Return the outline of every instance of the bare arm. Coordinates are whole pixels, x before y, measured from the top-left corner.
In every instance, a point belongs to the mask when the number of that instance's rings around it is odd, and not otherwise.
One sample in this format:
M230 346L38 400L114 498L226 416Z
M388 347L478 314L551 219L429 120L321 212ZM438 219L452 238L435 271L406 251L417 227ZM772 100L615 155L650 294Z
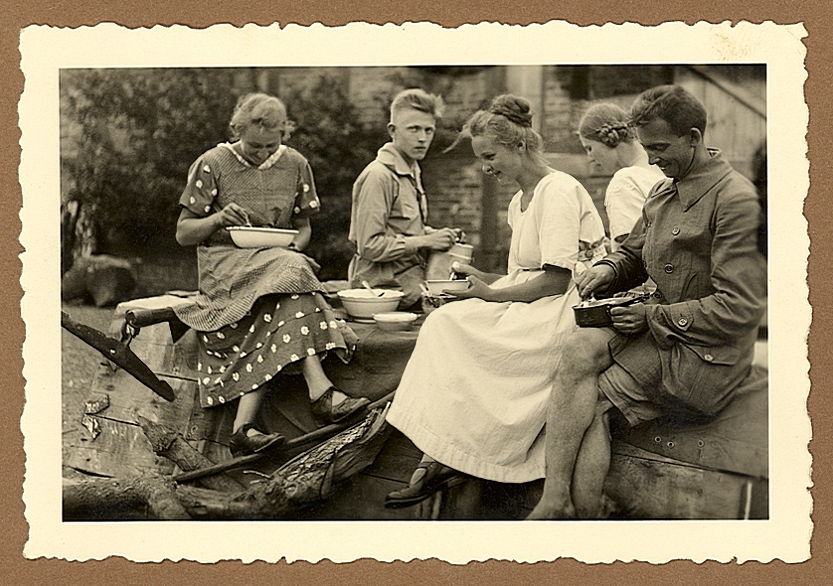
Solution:
M474 275L468 277L473 285L465 291L455 294L461 298L468 298L475 297L494 302L532 302L544 297L564 294L569 286L572 276L572 272L566 269L547 265L544 269L544 273L537 277L523 283L503 288L493 288Z
M247 221L246 211L236 203L231 203L222 210L208 216L202 217L198 216L186 208L182 208L177 224L176 237L177 242L183 246L191 246L199 244L207 239L218 230L226 226L245 225Z
M303 251L309 243L311 238L311 227L309 217L293 217L292 221L293 227L299 231L290 245L289 247L299 251Z
M481 271L470 265L455 261L451 266L451 269L461 278L471 275L475 277L489 285L490 285L500 278L505 275L494 273L488 273Z

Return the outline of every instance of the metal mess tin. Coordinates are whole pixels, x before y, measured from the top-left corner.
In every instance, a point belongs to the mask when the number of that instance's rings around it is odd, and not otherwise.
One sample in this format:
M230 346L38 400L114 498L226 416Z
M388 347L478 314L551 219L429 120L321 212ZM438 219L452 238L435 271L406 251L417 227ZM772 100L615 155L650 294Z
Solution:
M627 296L625 297L617 297L598 300L594 299L584 301L578 305L573 306L576 324L581 327L604 327L612 325L612 321L610 311L613 307L622 307L646 300L646 296Z

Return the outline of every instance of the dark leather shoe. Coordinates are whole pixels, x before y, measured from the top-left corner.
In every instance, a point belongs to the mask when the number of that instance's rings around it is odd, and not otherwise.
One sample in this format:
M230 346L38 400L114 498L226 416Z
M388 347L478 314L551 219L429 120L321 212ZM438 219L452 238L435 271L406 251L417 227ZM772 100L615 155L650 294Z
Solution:
M438 491L451 488L465 482L466 476L435 461L425 463L420 463L416 470L425 469L425 474L419 479L402 490L394 491L388 494L385 500L385 507L392 509L407 507L414 505L426 499Z
M285 437L278 433L266 434L261 432L251 423L245 424L231 436L229 447L233 457L238 457L261 452L269 448L276 447L285 442ZM248 429L254 429L260 433L251 436L247 435Z
M371 402L366 397L355 398L347 397L341 402L333 406L333 396L335 392L342 392L332 386L311 404L312 413L317 419L337 424L365 407Z

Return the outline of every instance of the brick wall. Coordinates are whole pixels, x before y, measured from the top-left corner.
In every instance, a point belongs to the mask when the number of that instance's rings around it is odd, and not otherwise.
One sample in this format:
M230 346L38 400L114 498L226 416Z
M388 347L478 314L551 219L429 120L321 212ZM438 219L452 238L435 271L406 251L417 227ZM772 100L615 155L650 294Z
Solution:
M429 223L435 226L453 225L463 228L481 259L489 258L490 266L478 266L491 270L504 268L511 235L506 219L507 207L517 186L498 185L495 192L495 234L489 239L495 243L495 250L488 255L479 249L482 241L483 176L467 142L462 143L451 153L442 152L453 140L467 118L496 95L494 68L418 68L396 67L306 68L278 68L279 93L287 88L313 84L318 75L340 75L348 85L351 101L357 106L363 125L387 125L389 100L401 89L418 86L443 96L446 106L445 115L439 123L434 145L423 163L424 181L430 200ZM535 100L546 150L552 166L576 177L590 193L606 225L607 221L603 204L604 193L609 177L592 173L576 133L581 116L591 104L597 101L610 101L627 109L640 91L656 85L676 79L696 90L690 76L678 68L662 66L629 67L623 66L563 66L549 65L532 75L541 75L541 96ZM738 170L746 171L751 145L757 142L753 136L739 136L723 131L727 118L737 114L727 111L726 115L712 117L718 129L711 136L723 139ZM758 94L764 81L757 75L750 80L740 80ZM765 135L765 124L758 122L753 133ZM726 107L725 101L714 105L717 110Z

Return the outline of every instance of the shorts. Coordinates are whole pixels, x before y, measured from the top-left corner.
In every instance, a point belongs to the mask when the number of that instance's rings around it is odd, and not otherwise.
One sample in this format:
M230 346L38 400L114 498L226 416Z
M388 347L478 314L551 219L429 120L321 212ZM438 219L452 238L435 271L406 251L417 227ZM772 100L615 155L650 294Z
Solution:
M614 363L599 376L599 389L625 417L631 426L658 418L665 413L663 402L662 366L659 351L649 330L638 337L631 337L615 332L607 343Z

